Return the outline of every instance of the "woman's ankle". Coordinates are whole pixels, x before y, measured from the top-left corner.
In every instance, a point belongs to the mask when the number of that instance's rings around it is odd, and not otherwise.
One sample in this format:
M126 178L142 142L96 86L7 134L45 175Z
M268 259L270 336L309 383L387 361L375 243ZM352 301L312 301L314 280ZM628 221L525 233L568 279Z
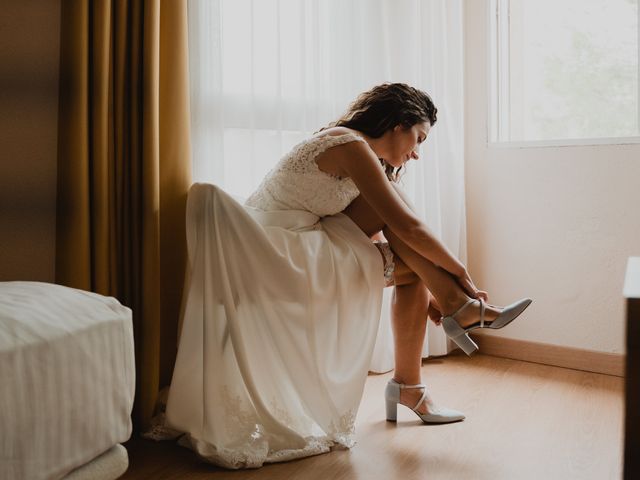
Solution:
M470 297L463 293L462 293L449 296L443 301L438 300L442 309L443 316L452 315L471 299Z
M392 378L396 383L406 385L416 385L421 384L421 379L419 375L418 376L412 375L404 376L395 374Z

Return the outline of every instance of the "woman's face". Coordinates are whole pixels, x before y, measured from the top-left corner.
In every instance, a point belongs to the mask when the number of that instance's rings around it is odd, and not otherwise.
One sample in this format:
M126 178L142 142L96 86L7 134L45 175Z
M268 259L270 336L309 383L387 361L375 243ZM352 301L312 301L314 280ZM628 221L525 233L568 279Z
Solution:
M412 159L419 159L419 147L421 143L425 141L432 125L427 120L425 122L418 123L409 128L398 125L391 130L387 132L387 140L383 154L381 157L389 164L397 168Z

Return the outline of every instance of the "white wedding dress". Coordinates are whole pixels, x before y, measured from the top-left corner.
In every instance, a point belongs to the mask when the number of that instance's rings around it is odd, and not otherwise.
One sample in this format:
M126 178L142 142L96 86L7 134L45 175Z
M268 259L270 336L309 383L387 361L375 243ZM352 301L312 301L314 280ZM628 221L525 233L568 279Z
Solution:
M249 468L327 452L333 447L352 447L355 442L354 422L369 368L379 322L384 281L382 256L369 238L346 216L340 213L359 193L353 181L334 177L319 170L314 158L329 147L353 141L365 141L351 132L346 135L313 137L299 144L279 162L244 206L213 184L193 184L189 194L187 208L187 235L189 266L179 347L165 415L169 427L187 434L182 441L208 461L229 468Z

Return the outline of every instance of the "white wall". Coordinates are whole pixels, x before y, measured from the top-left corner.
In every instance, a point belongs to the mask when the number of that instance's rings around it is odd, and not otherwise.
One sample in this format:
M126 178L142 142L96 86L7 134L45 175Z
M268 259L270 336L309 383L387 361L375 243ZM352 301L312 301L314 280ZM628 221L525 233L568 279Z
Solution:
M0 14L0 280L36 280L53 282L55 265L55 223L59 41L60 31L60 1L21 0L4 2Z
M489 291L490 303L505 304L525 296L535 300L524 316L505 329L491 334L510 338L615 353L625 352L625 330L622 286L627 257L640 254L640 145L618 145L530 148L496 148L487 146L487 0L466 0L465 5L466 180L469 272L478 286Z

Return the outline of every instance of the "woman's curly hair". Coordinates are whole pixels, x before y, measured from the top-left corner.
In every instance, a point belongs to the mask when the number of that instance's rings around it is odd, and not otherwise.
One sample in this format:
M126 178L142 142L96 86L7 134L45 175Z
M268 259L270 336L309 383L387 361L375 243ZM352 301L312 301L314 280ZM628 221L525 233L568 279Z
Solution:
M431 98L427 93L403 83L383 83L361 94L357 98L349 107L346 113L337 120L329 124L326 128L341 126L359 131L373 138L379 138L388 130L400 125L404 128L409 128L418 123L427 121L433 126L437 120L437 110ZM402 167L396 169L381 159L380 160L390 181L397 182Z

